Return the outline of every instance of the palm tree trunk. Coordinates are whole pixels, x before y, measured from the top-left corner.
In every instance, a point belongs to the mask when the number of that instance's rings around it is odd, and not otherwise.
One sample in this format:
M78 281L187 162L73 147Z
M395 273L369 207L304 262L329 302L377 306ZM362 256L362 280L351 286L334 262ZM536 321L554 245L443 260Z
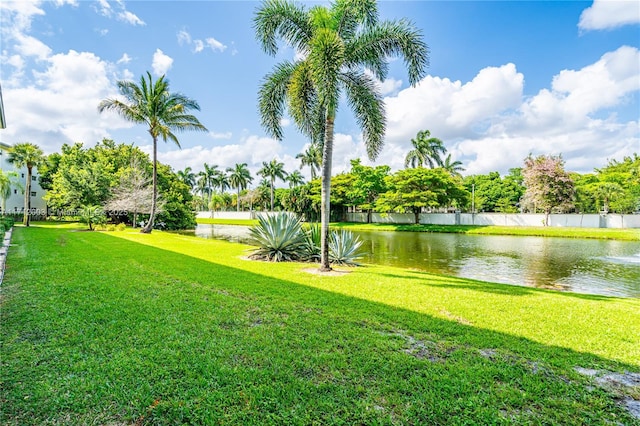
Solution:
M237 191L237 212L240 212L240 186L238 186Z
M141 233L151 233L153 227L155 216L156 207L157 191L157 137L153 136L153 170L152 174L153 182L152 184L153 188L153 194L150 215L149 220L145 227L141 231Z
M330 190L331 178L332 160L334 121L334 116L329 113L326 119L325 136L323 151L322 173L321 178L321 248L320 271L325 272L330 270L328 243L329 235L330 207Z
M25 188L25 196L24 203L25 209L23 217L23 225L28 227L30 224L30 204L31 182L32 168L27 165L27 176Z
M271 207L270 211L274 212L274 189L275 179L273 178L271 179L270 192L270 197Z

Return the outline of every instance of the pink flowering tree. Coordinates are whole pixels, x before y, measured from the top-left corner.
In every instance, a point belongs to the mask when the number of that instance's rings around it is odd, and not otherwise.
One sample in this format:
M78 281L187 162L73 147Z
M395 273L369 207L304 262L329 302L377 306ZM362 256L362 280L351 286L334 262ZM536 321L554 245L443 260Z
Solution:
M564 161L561 156L550 156L541 155L535 158L530 155L524 160L524 167L522 172L524 180L525 192L523 199L523 205L528 207L532 212L543 211L546 216L543 224L547 226L549 222L549 215L552 211L565 212L572 209L575 192L574 183L567 172L564 169Z

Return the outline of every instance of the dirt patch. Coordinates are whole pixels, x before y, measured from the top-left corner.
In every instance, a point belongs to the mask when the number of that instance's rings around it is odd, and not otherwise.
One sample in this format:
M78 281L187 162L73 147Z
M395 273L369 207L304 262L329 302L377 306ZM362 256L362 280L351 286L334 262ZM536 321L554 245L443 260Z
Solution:
M640 373L632 373L628 372L622 373L616 373L603 370L590 369L579 367L575 367L575 371L581 374L592 378L597 386L610 391L617 395L621 398L623 404L633 417L640 419L640 401L635 399L640 393Z
M319 268L307 268L302 270L304 272L316 275L327 276L342 276L351 273L351 271L337 270L324 271L320 271Z

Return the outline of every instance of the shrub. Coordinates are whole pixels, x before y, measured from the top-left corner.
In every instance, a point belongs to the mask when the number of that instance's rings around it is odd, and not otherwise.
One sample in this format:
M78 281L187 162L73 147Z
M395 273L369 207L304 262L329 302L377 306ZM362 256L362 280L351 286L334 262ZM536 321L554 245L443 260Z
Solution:
M126 224L124 223L120 223L115 226L116 231L124 231L126 228Z
M278 213L277 215L261 216L258 219L259 224L250 228L250 237L252 242L259 246L251 257L273 261L284 261L301 260L305 258L307 238L302 229L300 221L293 215L285 213Z
M341 265L354 266L359 265L354 261L362 256L359 250L362 244L362 242L359 237L355 235L350 231L344 230L332 231L329 236L328 245L330 262Z
M92 230L94 225L100 225L106 223L106 216L101 206L83 206L80 212L80 221L89 225L89 229Z
M304 259L308 261L319 261L321 254L321 227L319 223L310 223L305 233Z

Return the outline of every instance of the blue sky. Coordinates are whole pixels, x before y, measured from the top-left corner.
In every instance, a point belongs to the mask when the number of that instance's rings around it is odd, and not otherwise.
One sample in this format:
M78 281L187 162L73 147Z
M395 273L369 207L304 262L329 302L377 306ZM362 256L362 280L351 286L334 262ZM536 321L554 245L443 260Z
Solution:
M342 105L336 122L335 173L348 168L350 158L362 158L366 164L385 164L401 169L412 138L423 128L443 140L453 158L462 161L469 174L520 167L527 154L562 154L568 169L587 173L613 159L640 152L640 1L604 1L569 1L383 1L379 3L381 19L409 18L422 31L431 53L428 74L416 87L409 87L402 61L393 61L387 81L380 82L385 97L388 121L385 148L375 163L367 161L359 130L346 105ZM6 143L35 142L48 153L59 150L63 143L82 142L89 147L105 137L124 143L134 143L150 153L150 139L144 126L130 124L113 115L97 113L99 100L117 95L115 82L120 79L138 80L145 71L167 76L173 89L198 101L202 109L197 115L210 132L180 134L182 150L171 144L159 143L159 159L179 170L187 166L200 171L204 162L226 168L245 161L254 173L263 163L277 157L290 172L300 165L294 156L305 148L306 139L285 119L285 138L281 142L270 139L261 127L257 111L257 92L262 78L282 59L293 59L295 52L285 48L274 58L262 52L255 40L251 21L259 1L96 1L60 0L49 2L20 0L1 2L0 78L8 127L0 132L0 140Z

